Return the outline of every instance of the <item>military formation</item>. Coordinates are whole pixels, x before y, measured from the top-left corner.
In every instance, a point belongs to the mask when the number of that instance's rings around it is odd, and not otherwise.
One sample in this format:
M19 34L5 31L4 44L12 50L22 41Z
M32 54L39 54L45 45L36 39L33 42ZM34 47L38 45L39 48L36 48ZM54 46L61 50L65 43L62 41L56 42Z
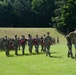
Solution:
M56 39L51 37L49 32L46 33L48 34L44 34L44 35L40 37L37 35L34 37L32 37L31 33L30 35L29 33L27 38L23 35L20 36L22 37L18 37L16 34L13 38L10 38L6 36L5 36L2 38L0 38L0 50L4 50L7 57L8 56L10 55L10 50L14 50L15 54L15 55L19 55L18 52L20 50L22 51L22 55L26 54L25 53L26 47L26 45L28 45L28 49L30 54L32 54L33 48L34 47L35 47L35 51L38 55L39 53L39 46L41 46L41 51L45 52L46 54L46 56L51 56L50 51L50 46L54 44L55 44L56 41L54 40ZM20 49L20 48L21 48L22 49Z
M41 52L45 52L46 56L51 56L50 48L51 46L52 45L57 43L58 45L60 43L59 38L57 35L57 39L56 41L55 37L51 37L49 32L46 33L48 34L44 34L44 35L40 37L37 35L34 37L33 38L31 34L28 34L27 38L23 35L20 36L22 37L18 37L16 34L13 38L9 38L8 36L4 36L3 38L0 38L0 49L1 51L5 51L6 56L9 56L10 55L10 51L13 50L14 50L15 55L19 55L18 52L20 49L22 51L22 55L25 55L26 46L28 45L28 50L31 55L34 47L35 49L35 51L38 55L39 53L39 46L41 46ZM66 35L67 43L68 51L67 56L73 58L75 57L76 58L76 29L75 31L71 32ZM75 56L73 54L72 47L72 43L74 45L75 49Z

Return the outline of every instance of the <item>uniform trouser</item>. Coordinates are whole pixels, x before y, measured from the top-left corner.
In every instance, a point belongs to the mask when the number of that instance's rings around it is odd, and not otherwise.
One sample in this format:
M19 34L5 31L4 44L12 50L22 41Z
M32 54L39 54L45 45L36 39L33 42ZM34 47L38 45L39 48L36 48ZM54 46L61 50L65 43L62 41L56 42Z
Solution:
M48 43L46 46L46 55L50 55L50 45Z
M41 51L43 51L43 44L41 44Z
M73 57L72 48L72 44L68 44L68 56L69 58L71 54L71 57Z
M39 45L35 45L35 49L36 53L39 53L39 51L38 48L39 50Z
M74 44L75 52L75 59L76 57L76 43Z
M15 55L18 55L18 46L14 46L15 51Z
M20 43L18 46L18 47L20 51Z
M33 45L29 45L29 52L32 53L32 51Z
M5 47L5 51L6 55L9 55L9 49L6 45Z
M26 44L22 45L22 53L24 56L25 45Z
M46 52L46 45L43 46L43 51Z

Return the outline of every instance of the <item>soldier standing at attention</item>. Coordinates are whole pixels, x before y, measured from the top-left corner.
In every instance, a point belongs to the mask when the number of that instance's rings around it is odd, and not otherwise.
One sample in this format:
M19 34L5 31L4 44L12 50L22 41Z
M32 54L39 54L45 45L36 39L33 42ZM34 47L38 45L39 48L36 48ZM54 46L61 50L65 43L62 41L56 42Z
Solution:
M4 45L4 49L7 57L9 54L9 40L6 35L4 38L3 45Z
M14 40L14 45L15 55L18 55L18 51L19 41L17 35L13 36L15 37Z
M29 52L32 54L33 43L33 39L31 35L29 33L28 38L28 40Z
M26 40L27 41L24 35L21 36L21 40L22 52L23 56L24 55L25 45L27 44Z
M46 49L46 56L48 56L49 55L50 57L50 47L52 43L52 38L49 34L51 33L47 32L47 35L44 40L45 41Z

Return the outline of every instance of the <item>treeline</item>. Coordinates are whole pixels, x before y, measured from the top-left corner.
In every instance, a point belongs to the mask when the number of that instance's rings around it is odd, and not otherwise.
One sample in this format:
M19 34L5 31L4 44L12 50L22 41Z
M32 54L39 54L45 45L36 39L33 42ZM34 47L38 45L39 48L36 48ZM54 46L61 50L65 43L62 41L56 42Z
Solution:
M0 0L0 27L55 27L59 30L66 33L67 31L71 31L75 29L76 25L75 26L76 22L76 0Z

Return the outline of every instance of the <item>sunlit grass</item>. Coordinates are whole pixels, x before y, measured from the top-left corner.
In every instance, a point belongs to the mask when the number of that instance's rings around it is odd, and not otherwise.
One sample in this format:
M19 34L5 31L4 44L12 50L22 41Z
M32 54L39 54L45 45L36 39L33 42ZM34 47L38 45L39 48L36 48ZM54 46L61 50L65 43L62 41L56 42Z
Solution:
M28 47L26 47L25 51L25 55L22 55L22 53L20 49L18 52L19 56L15 56L14 51L10 51L10 55L11 55L10 57L6 57L5 52L3 51L0 52L0 75L76 75L76 63L75 59L69 58L67 56L67 49L68 51L67 46L66 44L57 44L59 45L55 45L51 46L50 50L51 52L51 56L53 57L46 56L46 54L42 52L41 53L41 48L39 48L39 50L40 54L35 54L35 50L33 47L33 53L31 56L28 50ZM74 52L74 47L73 49L73 54Z

